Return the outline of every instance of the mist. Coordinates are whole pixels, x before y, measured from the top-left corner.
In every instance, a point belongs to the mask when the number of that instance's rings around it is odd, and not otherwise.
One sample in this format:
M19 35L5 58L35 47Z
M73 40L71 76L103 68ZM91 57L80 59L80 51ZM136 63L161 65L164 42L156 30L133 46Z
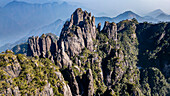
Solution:
M64 0L62 1L73 2L77 2L81 4L92 11L93 13L93 9L95 11L95 15L100 15L101 13L105 13L105 15L112 17L117 15L125 11L130 10L137 13L141 15L144 15L151 11L155 10L156 9L160 9L164 11L166 13L170 14L170 10L169 10L170 8L169 3L170 5L170 0Z
M125 11L130 10L134 12L139 14L140 15L146 15L147 13L157 9L161 9L162 10L166 13L170 14L170 8L169 3L170 5L170 0L15 0L16 1L22 1L30 3L44 3L55 2L59 2L59 3L64 1L74 5L78 5L78 7L80 7L91 12L96 16L106 16L113 17ZM0 2L0 6L3 6L8 3L14 0L1 0Z

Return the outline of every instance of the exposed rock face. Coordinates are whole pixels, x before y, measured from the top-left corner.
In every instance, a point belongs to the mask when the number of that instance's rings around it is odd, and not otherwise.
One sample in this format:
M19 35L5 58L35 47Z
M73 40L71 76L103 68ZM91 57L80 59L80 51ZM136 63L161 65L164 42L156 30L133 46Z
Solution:
M64 82L65 81L62 74L60 73L62 72L55 72L58 77L60 80L64 85L63 84L64 93L63 91L64 96L72 96L72 93L70 88L69 85Z
M72 15L70 22L66 22L66 24L65 24L63 29L62 30L60 37L60 42L64 41L64 46L60 46L63 47L64 51L68 52L68 55L71 56L78 55L84 47L86 47L92 51L93 51L93 43L92 39L95 39L96 35L95 22L94 17L91 17L91 14L86 12L87 11L83 12L81 9L77 9ZM75 49L72 49L73 48ZM71 52L73 53L70 53Z
M66 69L62 71L62 73L66 81L70 82L68 83L69 85L73 96L79 96L80 95L79 86L75 75L74 74L72 69L70 69L72 70Z
M117 25L114 23L110 23L106 21L104 26L103 31L104 32L106 33L109 39L112 39L117 40ZM101 26L100 24L99 26Z
M93 78L92 71L93 70L89 69L86 74L87 74L87 78L88 90L88 96L93 96L94 94L94 88L93 84L94 84Z
M37 56L39 57L48 58L52 60L53 61L55 55L57 50L58 50L58 48L57 41L53 39L54 37L50 35L47 35L47 37L44 33L40 38L38 37L30 37L28 40L28 48L27 55L29 56L33 56L33 57Z
M29 46L27 55L30 56L40 56L40 52L39 43L39 37L35 37L37 38L33 37L28 39Z
M54 96L53 90L50 86L50 83L48 83L44 86L44 90L43 91L39 93L37 92L35 96Z
M43 86L43 89L33 85L37 88L36 95L45 95L49 96L53 95L76 96L116 96L114 95L121 96L127 95L134 96L141 96L146 95L148 96L161 94L163 96L168 93L169 84L165 79L164 75L169 79L169 59L165 58L165 56L169 57L169 38L170 28L170 24L165 24L164 27L159 27L163 24L155 24L161 31L158 32L159 36L157 34L153 36L147 35L152 29L150 24L141 26L135 19L122 21L116 24L114 23L110 23L106 21L102 30L100 22L96 29L95 22L95 18L91 14L86 11L81 11L83 10L79 8L71 15L71 19L64 24L59 40L54 40L54 36L44 34L40 37L33 37L29 38L28 43L28 47L27 56L33 56L31 60L20 59L20 56L16 57L20 60L16 61L13 59L14 62L8 62L8 57L6 61L9 63L23 66L14 66L10 65L5 67L3 71L7 72L12 78L21 77L20 81L25 82L21 80L23 75L26 80L27 85L36 80L40 84ZM150 69L137 67L138 60L141 60L140 56L144 56L144 60L148 61L152 66L149 65ZM13 89L9 88L5 90L6 94L13 94ZM144 51L148 48L150 53L145 53L141 50L144 45ZM16 93L23 95L23 90L17 90ZM153 45L157 49L149 48L149 44ZM51 66L49 59L56 64ZM150 44L156 40L158 44ZM148 40L147 43L142 42L144 39ZM29 72L22 73L27 68ZM36 75L39 75L39 79L33 77ZM149 55L148 56L140 55L144 53ZM18 84L19 89L24 87ZM40 74L33 73L32 75L30 74L35 71ZM61 70L57 70L58 68L54 65L57 65ZM152 65L151 61L157 62ZM155 28L154 32L157 32L157 28ZM151 41L146 38L152 38ZM32 62L30 64L26 63L30 61ZM142 65L144 63L140 62L138 63ZM139 34L143 34L141 38ZM23 64L27 64L27 66L21 65ZM154 67L160 68L158 69L152 67ZM157 91L156 87L159 87ZM27 91L26 95L29 95ZM138 45L140 41L140 45ZM49 58L45 60L45 58ZM146 76L150 76L149 78ZM160 78L160 80L156 78Z
M72 63L67 61L71 61L66 57L71 57L77 55L79 55L82 51L82 49L86 47L87 48L91 51L93 51L93 39L97 38L96 37L96 34L95 19L94 17L91 17L91 14L86 12L87 11L82 11L82 9L78 8L72 15L70 21L66 22L62 30L59 41L59 48L61 51L62 60L63 66L71 66Z
M62 74L61 73L56 65L52 64L53 63L49 60L45 59L41 59L29 58L25 56L20 54L19 55L15 55L11 52L13 51L8 51L8 53L2 54L0 54L0 61L3 66L1 64L0 74L1 74L0 81L0 85L1 90L0 91L0 95L15 96L20 96L24 95L29 96L27 95L36 96L52 96L64 94L64 96L72 96L72 93L68 84L66 84Z
M17 96L21 96L20 92L18 87L13 87L15 88L7 88L6 92L5 90L3 94L6 94L8 96L13 96L11 95Z
M9 65L5 67L4 71L12 78L16 77L20 74L21 68L21 67L18 61L16 56L10 56L12 57L4 56L3 60L7 63L5 64L7 64ZM10 58L12 61L12 62L8 59ZM9 51L10 51L10 50L6 50ZM11 52L12 52L13 51L11 51Z
M97 29L100 33L101 29L101 23L99 23L97 27Z

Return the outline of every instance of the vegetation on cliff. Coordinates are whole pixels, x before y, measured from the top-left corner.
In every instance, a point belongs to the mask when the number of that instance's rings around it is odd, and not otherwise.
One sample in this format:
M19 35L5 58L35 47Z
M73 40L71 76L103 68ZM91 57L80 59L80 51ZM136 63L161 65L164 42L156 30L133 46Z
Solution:
M170 52L169 42L170 38L169 36L170 32L170 23L165 23L151 24L146 22L142 23L138 23L136 19L125 20L118 23L110 23L106 21L104 26L101 30L101 23L96 28L95 23L95 18L88 12L79 8L71 15L71 19L65 23L59 39L58 39L53 35L46 35L44 34L40 37L30 37L27 44L23 45L24 49L17 47L13 48L17 56L12 51L8 50L4 53L0 53L0 67L1 71L0 82L1 86L0 91L0 95L45 95L49 96L53 95L78 96L146 96L168 96L170 91L170 84L169 67L170 62L169 58ZM17 54L23 52L26 54Z

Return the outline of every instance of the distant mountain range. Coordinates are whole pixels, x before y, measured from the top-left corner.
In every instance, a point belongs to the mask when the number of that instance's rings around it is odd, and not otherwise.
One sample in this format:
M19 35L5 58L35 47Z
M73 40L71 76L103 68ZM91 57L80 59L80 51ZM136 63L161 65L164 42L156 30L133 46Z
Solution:
M0 46L1 46L7 43L12 43L18 40L28 34L31 30L40 28L46 25L48 25L55 21L59 19L66 20L76 7L65 2L61 3L54 2L54 3L35 4L18 1L12 1L0 9L0 39Z
M156 23L160 21L169 22L170 20L170 15L169 15L165 13L160 9L158 9L149 13L145 16L143 17L131 11L126 11L123 13L117 16L112 18L110 17L96 17L96 23L97 25L100 21L101 22L103 26L104 24L105 21L116 22L116 23L121 21L123 20L135 18L140 22L145 22L145 21L149 22Z
M52 33L58 36L59 36L62 28L64 24L64 21L60 19L59 19L54 22L48 25L46 25L40 28L36 29L33 30L29 32L29 35L28 33L27 37L34 36L41 36L44 32L44 34L48 33Z
M10 49L15 45L24 41L30 36L39 36L44 33L51 33L56 34L58 37L60 33L63 25L63 21L67 20L68 19L70 14L76 9L76 6L71 5L66 2L61 3L56 2L39 4L29 3L18 1L13 1L3 6L5 7L0 7L0 52L5 50L3 49ZM135 18L140 22L145 22L143 21L151 22L155 23L161 21L170 21L170 15L166 14L166 13L159 9L149 13L145 16L141 16L131 11L127 11L117 16L112 18L110 17L96 17L96 26L100 21L104 26L104 22L107 21L112 22L116 22L116 23L126 19L130 19ZM4 0L4 2L8 2L6 1Z
M54 22L48 25L46 25L40 28L36 29L33 30L29 32L27 36L25 36L22 38L13 43L8 43L0 47L0 52L5 51L7 49L12 49L14 46L27 42L27 39L32 36L41 36L43 34L52 33L58 36L59 36L64 23L65 22L60 19L59 19Z
M155 10L147 14L147 16L149 16L155 18L161 14L164 13L161 9L156 9L158 10Z
M170 46L170 22L162 22L154 24L145 22L140 24L136 19L124 20L118 23L106 22L103 28L101 28L100 23L95 29L95 18L90 13L79 8L77 8L72 14L70 19L64 25L59 38L54 34L44 34L40 37L36 36L29 37L28 42L16 46L11 50L7 50L4 52L0 53L0 96L24 96L22 95L31 96L170 96ZM123 19L123 15L121 14L116 20ZM129 15L127 11L127 16L133 19L133 16Z

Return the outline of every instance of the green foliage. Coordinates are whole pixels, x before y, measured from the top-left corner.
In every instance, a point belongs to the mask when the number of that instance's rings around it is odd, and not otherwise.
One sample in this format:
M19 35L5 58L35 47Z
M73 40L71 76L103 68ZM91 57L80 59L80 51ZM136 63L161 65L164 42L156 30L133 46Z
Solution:
M118 22L118 26L126 25L127 26L123 29L125 30L120 30L118 33L118 42L119 40L118 44L120 44L120 48L121 48L123 52L125 57L127 57L124 59L128 60L128 63L131 64L136 65L137 61L138 61L137 57L138 53L138 42L137 37L132 36L137 34L135 33L136 29L134 25L136 22L132 20L133 21L128 22L130 21L124 20L126 21L123 21L119 23Z
M169 94L170 86L169 84L170 80L168 72L164 68L168 66L169 58L167 59L170 55L170 49L169 45L170 39L170 24L166 23L152 24L146 22L142 23L138 23L136 19L126 20L120 22L116 24L112 23L113 25L117 25L118 32L117 33L117 40L109 39L107 32L97 32L96 37L93 41L93 51L91 51L87 48L82 49L80 54L78 54L75 56L70 56L73 63L70 67L73 72L79 87L82 87L82 82L86 81L84 77L86 74L87 70L91 69L93 78L94 95L113 96L159 96L165 96ZM53 90L54 94L58 96L62 96L64 91L63 87L63 83L73 85L75 84L66 79L74 77L72 75L68 75L70 71L66 72L70 69L65 65L59 70L63 72L64 77L66 81L58 77L59 68L48 59L44 58L34 57L27 57L21 54L15 55L9 50L6 53L0 54L0 93L4 92L8 88L13 88L18 85L21 95L27 94L30 95L36 95L36 92L43 92L46 85L50 83L50 86ZM13 77L5 70L8 66L13 68L15 63L19 63L21 67L21 71L17 77ZM74 33L78 29L80 29L80 27L73 25L68 36L70 37L74 37ZM25 49L21 50L17 50L18 48L15 49L16 52L25 52ZM87 24L91 23L88 19L84 19ZM86 86L83 86L83 91L87 91ZM73 90L74 86L70 86L71 90ZM50 56L51 52L49 50L48 55ZM45 34L43 34L41 38L44 38ZM24 49L28 45L23 45ZM142 66L138 70L137 66ZM7 81L12 81L10 83Z
M13 88L16 86L18 86L21 93L21 95L28 94L32 95L36 95L36 92L42 92L47 84L47 82L50 83L50 84L53 89L55 95L61 95L63 92L64 91L62 87L63 85L62 81L60 81L60 78L54 73L59 71L59 68L55 65L48 59L42 59L44 58L38 59L40 58L34 58L26 57L25 55L19 54L18 53L17 58L21 67L21 70L19 76L12 78L9 75L8 77L8 73L7 73L1 69L0 72L1 76L0 77L0 91L2 91L5 89L9 88ZM13 60L16 56L12 54L0 54L0 61L4 63L2 64L5 64L6 61L10 61L7 63L13 64L14 61ZM5 80L12 80L12 84L9 83ZM10 65L3 65L1 68L8 66ZM6 58L8 59L5 59Z
M167 82L164 76L159 69L152 67L150 68L149 68L142 70L141 75L141 82L140 80L142 87L143 92L145 95L152 96L150 95L155 96L159 94L161 96L166 96L166 95L169 91L170 90L170 86Z

